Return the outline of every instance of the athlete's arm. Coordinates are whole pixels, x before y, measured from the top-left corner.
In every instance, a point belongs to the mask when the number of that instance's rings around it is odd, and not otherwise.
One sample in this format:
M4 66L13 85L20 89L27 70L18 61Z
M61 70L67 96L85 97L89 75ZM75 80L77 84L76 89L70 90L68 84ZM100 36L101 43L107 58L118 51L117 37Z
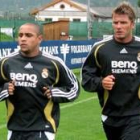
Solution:
M59 61L55 63L57 63L58 73L58 80L56 84L52 87L49 87L49 89L45 90L49 92L46 92L47 97L52 99L55 102L59 103L72 101L78 97L80 90L79 82L78 81L76 77L70 69L66 66L62 60Z
M96 59L94 55L95 48L93 48L93 49L89 54L86 59L82 67L82 87L87 91L92 92L96 92L100 90L102 89L100 88L104 88L102 86L102 82L101 71L99 67L98 65L97 67L97 63L96 61L97 57Z
M12 85L14 83L8 82L10 81L7 77L6 72L7 74L7 68L5 66L6 59L4 59L0 61L0 101L1 101L7 98L11 93L12 91L13 93L12 88L13 90ZM10 88L9 86L10 84ZM10 89L10 93L9 91Z

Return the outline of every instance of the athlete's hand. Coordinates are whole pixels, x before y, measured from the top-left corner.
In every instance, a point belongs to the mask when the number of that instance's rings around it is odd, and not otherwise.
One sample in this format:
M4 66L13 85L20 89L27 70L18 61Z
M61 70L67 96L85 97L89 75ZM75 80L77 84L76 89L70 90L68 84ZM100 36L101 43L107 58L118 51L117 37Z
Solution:
M9 81L8 87L8 91L9 95L13 95L14 94L15 86L15 81L11 81L10 83Z
M52 95L50 88L46 86L47 87L43 87L44 92L44 96L45 96L49 99L51 99Z
M106 77L102 79L102 85L104 89L108 90L112 90L113 87L115 83L115 77L113 75L110 75L106 76Z

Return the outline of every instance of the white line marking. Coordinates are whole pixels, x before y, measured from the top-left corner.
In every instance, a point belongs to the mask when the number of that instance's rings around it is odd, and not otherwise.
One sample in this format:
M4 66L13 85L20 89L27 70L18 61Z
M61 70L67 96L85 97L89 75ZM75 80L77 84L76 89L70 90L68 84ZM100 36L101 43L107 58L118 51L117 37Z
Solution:
M61 108L60 106L60 109L64 109L70 107L83 103L89 101L93 99L97 99L97 96L93 96L95 97L91 97L87 99L76 102L62 106ZM6 128L6 124L2 124L4 125L0 125L0 129Z
M69 104L68 104L64 106L60 107L60 109L64 109L75 105L83 103L89 101L93 99L97 99L97 96L93 97L91 97L87 99L76 102Z

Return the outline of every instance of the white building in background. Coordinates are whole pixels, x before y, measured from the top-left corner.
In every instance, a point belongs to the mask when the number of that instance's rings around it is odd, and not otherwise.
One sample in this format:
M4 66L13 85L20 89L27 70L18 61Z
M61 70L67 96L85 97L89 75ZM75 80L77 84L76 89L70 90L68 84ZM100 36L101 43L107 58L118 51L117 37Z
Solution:
M70 0L53 0L53 1L39 8L34 8L36 9L31 10L30 15L34 16L35 18L35 20L50 22L58 21L64 19L68 19L66 20L73 21L86 22L87 20L87 5L83 4ZM104 15L100 14L93 9L90 8L90 13L91 17L97 20L100 20L106 18Z

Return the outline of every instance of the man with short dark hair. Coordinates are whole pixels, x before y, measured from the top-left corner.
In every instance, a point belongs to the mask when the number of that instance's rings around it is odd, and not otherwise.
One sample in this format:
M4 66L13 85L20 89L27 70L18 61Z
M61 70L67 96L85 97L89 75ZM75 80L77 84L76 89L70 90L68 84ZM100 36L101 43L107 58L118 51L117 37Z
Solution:
M74 100L78 97L79 91L79 85L76 76L68 68L60 58L51 55L40 51L39 48L42 40L42 36L40 28L38 25L30 23L26 23L19 28L18 37L18 42L20 47L20 51L12 53L10 56L5 58L0 61L0 100L6 100L7 107L8 111L8 122L7 126L9 131L8 132L8 140L55 140L55 134L59 125L60 113L59 103L69 102Z

